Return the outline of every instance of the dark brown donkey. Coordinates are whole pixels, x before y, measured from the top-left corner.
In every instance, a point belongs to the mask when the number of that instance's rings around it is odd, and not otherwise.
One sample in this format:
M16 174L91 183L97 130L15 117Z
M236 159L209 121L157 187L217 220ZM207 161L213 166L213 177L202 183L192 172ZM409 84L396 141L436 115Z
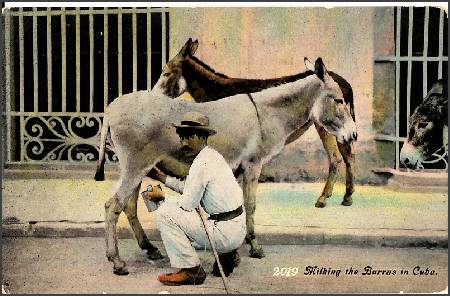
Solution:
M271 79L250 79L232 78L217 72L194 56L194 54L198 47L198 41L193 41L189 39L177 55L166 64L158 81L152 90L175 98L185 91L189 92L196 102L214 101L226 97L241 93L249 93L254 92L277 85L294 81L302 76L314 74L313 65L307 66L309 71L303 73ZM346 165L346 191L341 205L350 206L352 203L352 195L354 191L354 179L353 172L354 156L350 143L343 144L336 141L335 137L326 132L322 127L315 125L329 159L329 172L326 184L320 196L314 205L320 208L325 207L327 198L331 197L336 178L338 165L342 162L341 155ZM339 86L343 94L345 104L349 106L350 113L355 121L352 86L344 78L329 70L330 75ZM289 144L301 136L309 126L305 129L298 130L291 135L285 144ZM185 81L184 85L179 86L180 79Z
M427 94L423 99L422 103L415 109L409 120L409 129L407 139L401 150L400 157L400 162L408 168L415 169L423 168L423 164L433 156L436 156L444 161L447 167L446 157L448 153L448 144L444 142L443 135L444 127L448 127L448 105L447 82L441 78L435 83Z

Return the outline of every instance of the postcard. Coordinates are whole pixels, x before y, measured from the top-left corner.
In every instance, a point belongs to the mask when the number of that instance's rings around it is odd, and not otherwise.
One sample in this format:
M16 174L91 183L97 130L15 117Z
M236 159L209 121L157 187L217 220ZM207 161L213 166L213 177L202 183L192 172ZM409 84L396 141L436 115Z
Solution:
M331 293L448 293L448 4L444 2L426 3L388 3L154 2L77 2L3 3L2 80L2 293L188 294L263 293L302 294Z

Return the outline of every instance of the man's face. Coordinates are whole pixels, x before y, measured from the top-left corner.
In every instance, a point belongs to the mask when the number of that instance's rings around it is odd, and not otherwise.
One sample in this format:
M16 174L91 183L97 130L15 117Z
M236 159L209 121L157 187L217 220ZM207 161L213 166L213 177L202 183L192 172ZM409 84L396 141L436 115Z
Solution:
M204 138L200 137L197 135L188 130L178 130L177 132L180 138L181 144L181 150L184 154L186 158L192 158L196 156L204 147L206 145L206 141Z

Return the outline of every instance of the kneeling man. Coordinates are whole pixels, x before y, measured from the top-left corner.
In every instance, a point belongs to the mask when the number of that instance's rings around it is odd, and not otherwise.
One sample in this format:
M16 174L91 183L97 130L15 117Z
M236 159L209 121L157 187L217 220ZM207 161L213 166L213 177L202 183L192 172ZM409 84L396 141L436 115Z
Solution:
M243 193L228 164L220 153L207 145L208 137L213 135L217 132L210 127L208 117L196 112L188 112L179 125L174 125L181 141L181 149L187 158L194 159L184 182L155 169L148 175L162 182L168 187L181 194L180 198L164 201L164 194L156 188L147 195L153 201L162 200L156 212L157 218L157 225L172 267L179 268L178 272L159 275L158 280L164 284L169 285L202 284L207 276L194 249L211 248L202 221L195 209L200 206L210 215L205 225L211 230L213 240L226 276L230 274L240 261L237 250L242 244L246 234L246 223L245 212L243 208ZM216 261L212 272L216 276L221 276Z

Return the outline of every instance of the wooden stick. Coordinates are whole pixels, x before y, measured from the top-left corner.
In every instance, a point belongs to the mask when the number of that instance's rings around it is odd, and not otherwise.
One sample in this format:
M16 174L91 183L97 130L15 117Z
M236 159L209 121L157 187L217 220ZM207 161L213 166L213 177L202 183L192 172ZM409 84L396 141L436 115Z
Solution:
M206 225L204 218L201 213L198 207L196 210L199 215L204 227L209 241L215 258L219 268L220 273L222 278L223 284L225 288L227 294L229 294L229 290L227 285L226 280L221 263L218 256L215 246L212 240L212 235Z

